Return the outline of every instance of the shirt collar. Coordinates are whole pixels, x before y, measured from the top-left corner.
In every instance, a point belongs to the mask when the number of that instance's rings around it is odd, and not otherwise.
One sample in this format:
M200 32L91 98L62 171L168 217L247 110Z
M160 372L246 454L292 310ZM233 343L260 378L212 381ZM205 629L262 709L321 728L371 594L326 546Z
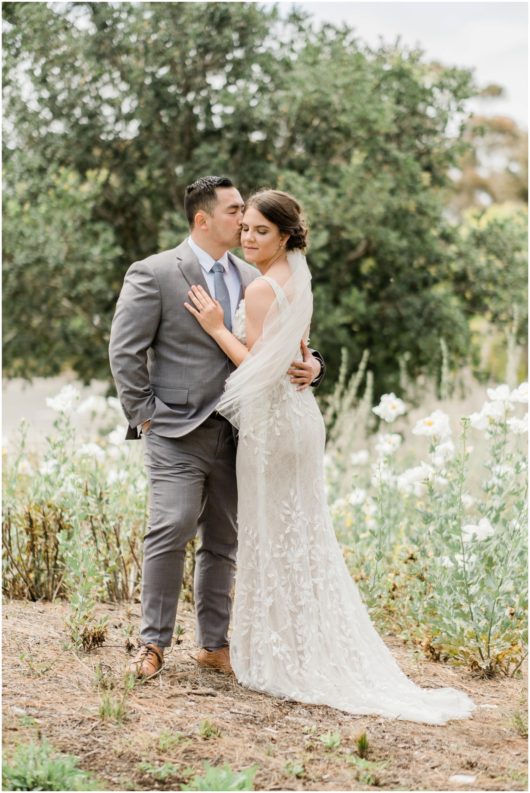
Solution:
M216 261L220 262L223 266L226 274L228 272L229 266L228 251L225 252L220 258L216 260L208 253L198 246L190 236L187 241L190 247L197 257L200 265L204 272L209 273Z

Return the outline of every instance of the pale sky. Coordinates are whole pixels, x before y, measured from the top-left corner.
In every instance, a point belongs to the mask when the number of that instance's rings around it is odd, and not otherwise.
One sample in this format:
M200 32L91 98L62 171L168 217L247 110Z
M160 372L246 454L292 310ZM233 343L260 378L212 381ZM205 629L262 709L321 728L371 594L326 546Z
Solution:
M528 8L526 2L433 2L426 0L416 2L382 2L370 0L365 2L307 2L285 3L308 11L316 22L347 23L354 28L359 38L372 46L378 44L380 37L386 42L393 42L399 34L403 43L409 46L419 45L428 56L447 64L474 68L477 81L482 85L494 82L503 86L506 92L506 98L471 105L470 109L477 112L510 116L528 130Z

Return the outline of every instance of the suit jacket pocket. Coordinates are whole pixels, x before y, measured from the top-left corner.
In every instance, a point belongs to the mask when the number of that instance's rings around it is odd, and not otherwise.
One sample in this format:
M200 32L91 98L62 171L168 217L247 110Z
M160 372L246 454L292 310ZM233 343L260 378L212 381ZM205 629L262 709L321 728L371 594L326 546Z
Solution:
M152 384L152 388L155 395L163 402L167 405L172 404L180 406L186 406L188 399L188 389L174 388Z

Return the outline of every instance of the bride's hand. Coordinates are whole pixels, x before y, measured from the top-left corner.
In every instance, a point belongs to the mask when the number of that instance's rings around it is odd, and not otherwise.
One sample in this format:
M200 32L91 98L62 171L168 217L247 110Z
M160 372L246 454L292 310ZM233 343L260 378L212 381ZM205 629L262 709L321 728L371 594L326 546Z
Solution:
M193 314L201 326L208 334L212 336L224 327L224 312L220 303L216 300L212 299L202 286L193 285L188 293L193 305L186 303L183 304L191 314Z

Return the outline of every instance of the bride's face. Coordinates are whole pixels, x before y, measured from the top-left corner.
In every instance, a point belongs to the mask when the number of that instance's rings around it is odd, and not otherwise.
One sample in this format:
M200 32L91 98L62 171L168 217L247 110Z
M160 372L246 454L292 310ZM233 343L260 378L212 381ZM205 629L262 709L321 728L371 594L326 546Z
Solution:
M244 213L241 230L241 245L246 260L258 266L271 260L278 252L282 243L287 239L286 235L281 235L278 226L271 222L260 212L256 208L251 206L246 209Z

